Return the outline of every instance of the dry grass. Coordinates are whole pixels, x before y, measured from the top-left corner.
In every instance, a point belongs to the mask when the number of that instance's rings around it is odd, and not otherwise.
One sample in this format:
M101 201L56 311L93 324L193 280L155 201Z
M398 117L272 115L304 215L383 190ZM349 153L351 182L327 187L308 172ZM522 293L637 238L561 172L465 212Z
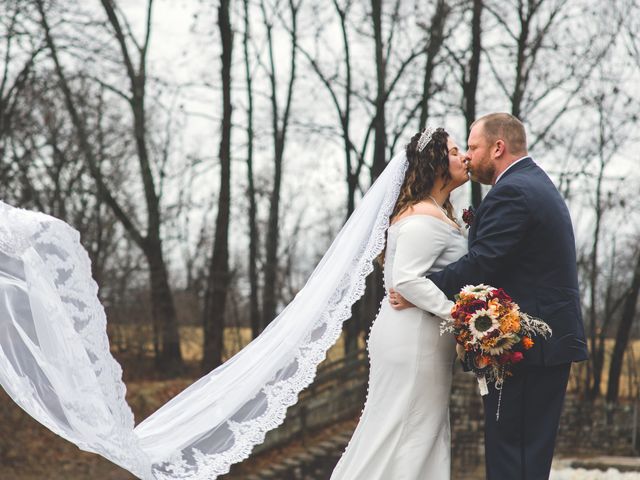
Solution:
M123 346L128 349L141 349L150 355L152 351L151 331L150 327L143 327L116 325L110 325L109 334L117 352ZM630 343L625 355L620 387L620 397L628 397L637 395L640 385L640 340L635 340ZM180 328L182 351L184 358L189 362L198 363L202 358L203 328L194 326L184 326ZM251 328L229 328L225 330L224 343L224 360L228 359L251 341ZM569 391L577 391L584 390L583 386L587 364L584 362L573 366L569 386ZM609 338L605 344L605 363L601 387L602 391L606 393L610 360L615 341ZM342 336L337 343L329 350L327 357L329 361L341 358L344 354L344 344ZM361 338L360 346L364 348L364 342Z
M627 398L637 396L640 392L640 340L631 340L624 355L620 386L620 397ZM574 391L584 390L583 384L586 374L587 362L582 362L573 366L569 385L569 390ZM601 392L606 393L608 383L610 362L615 343L615 339L607 339L605 342L605 361L601 383Z
M126 352L141 353L151 355L153 350L151 326L109 325L108 332L114 352ZM203 332L202 327L190 326L183 326L179 328L181 339L181 351L184 359L188 362L199 362L202 358ZM224 349L223 360L228 359L247 345L251 340L251 328L226 328L224 335ZM342 336L329 351L327 358L333 360L340 358L344 355L344 344Z

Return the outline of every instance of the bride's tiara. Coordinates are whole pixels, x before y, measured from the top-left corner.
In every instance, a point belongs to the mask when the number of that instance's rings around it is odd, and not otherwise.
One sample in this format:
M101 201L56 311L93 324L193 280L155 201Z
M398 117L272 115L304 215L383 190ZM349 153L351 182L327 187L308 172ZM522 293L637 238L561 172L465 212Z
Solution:
M435 128L428 126L427 126L422 133L418 141L417 148L418 152L422 152L426 146L431 140L433 135L435 132Z

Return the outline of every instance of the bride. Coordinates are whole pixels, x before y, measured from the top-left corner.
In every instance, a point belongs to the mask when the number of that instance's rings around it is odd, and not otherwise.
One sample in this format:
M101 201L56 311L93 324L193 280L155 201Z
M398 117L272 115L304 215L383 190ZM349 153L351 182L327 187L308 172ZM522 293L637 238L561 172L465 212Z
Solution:
M374 260L385 250L385 286L394 288L418 307L395 313L384 303L370 336L371 376L370 392L363 418L332 478L448 478L449 459L448 399L454 348L453 339L439 337L437 316L446 316L451 305L438 290L428 291L421 276L457 259L464 253L465 242L453 218L448 192L468 180L459 149L443 129L426 129L414 137L406 150L394 157L354 211L300 292L261 335L225 363L200 379L136 426L128 404L120 366L110 354L104 309L99 303L87 253L80 244L78 233L65 223L44 214L22 210L0 202L0 383L11 398L37 421L85 451L97 453L145 480L210 480L228 472L231 465L246 459L255 445L263 442L266 433L283 422L288 407L296 403L299 392L313 381L317 366L340 336L343 322L350 317L352 304L361 297Z
M331 476L331 480L436 479L450 479L450 455L449 400L456 341L450 336L441 337L439 331L440 319L448 317L453 303L425 277L457 260L466 253L466 240L456 222L449 198L450 192L467 181L467 173L460 150L443 129L416 134L406 148L408 165L405 179L391 217L384 257L384 281L386 290L394 289L416 307L397 311L385 300L371 330L368 345L370 360L369 393L361 419L347 448Z

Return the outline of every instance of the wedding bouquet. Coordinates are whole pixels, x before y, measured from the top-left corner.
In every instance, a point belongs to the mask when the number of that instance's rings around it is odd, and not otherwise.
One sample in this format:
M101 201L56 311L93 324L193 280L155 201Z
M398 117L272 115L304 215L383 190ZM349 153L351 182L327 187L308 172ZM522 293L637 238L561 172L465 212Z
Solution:
M456 296L456 302L451 311L452 319L443 321L440 328L441 334L452 333L458 343L464 348L465 354L464 362L477 376L482 396L488 393L487 382L494 382L496 388L501 389L505 378L512 375L512 366L522 361L526 351L534 345L533 336L540 335L546 338L552 334L551 328L544 321L532 317L520 311L519 307L503 289L482 284L475 286L467 285Z

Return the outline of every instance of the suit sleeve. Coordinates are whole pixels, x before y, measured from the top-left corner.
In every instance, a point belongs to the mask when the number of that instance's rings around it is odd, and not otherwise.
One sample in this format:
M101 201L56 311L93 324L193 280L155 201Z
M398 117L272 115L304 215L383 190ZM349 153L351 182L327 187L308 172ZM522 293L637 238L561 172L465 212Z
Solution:
M396 251L391 273L392 277L392 286L398 293L417 307L441 318L450 318L450 313L453 303L431 282L424 277L426 273L445 249L450 238L449 227L440 220L422 217L416 219L412 219L401 225L398 234Z
M509 260L516 252L527 231L531 222L531 214L524 194L517 188L507 184L496 187L484 200L483 213L478 219L476 234L469 246L469 252L459 260L449 265L443 270L426 277L446 294L448 298L453 298L463 286L484 283L488 283L497 271L501 270Z

